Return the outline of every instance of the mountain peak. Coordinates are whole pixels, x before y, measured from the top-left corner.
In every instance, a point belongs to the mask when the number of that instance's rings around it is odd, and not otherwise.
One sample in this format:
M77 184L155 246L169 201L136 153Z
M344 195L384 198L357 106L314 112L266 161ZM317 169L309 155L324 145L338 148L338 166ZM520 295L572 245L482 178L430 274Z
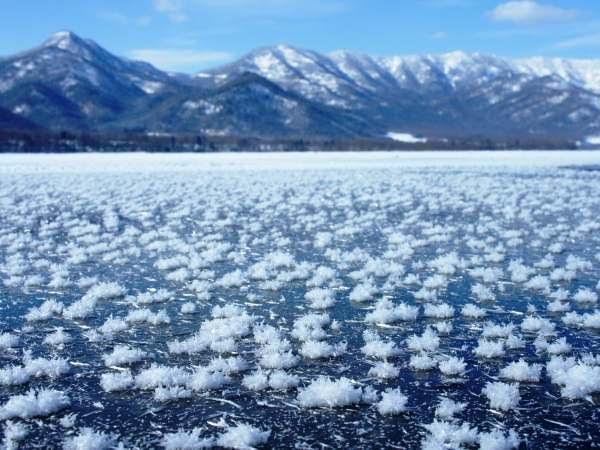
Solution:
M66 51L74 52L78 52L81 48L86 46L86 40L80 37L72 31L65 30L61 30L53 34L43 43L43 47L54 47Z
M302 50L291 45L287 44L283 43L285 44L278 44L277 46L273 47L282 52L298 52Z
M479 54L470 54L460 50L453 51L441 54L440 57L447 62L452 65L459 65L472 60L475 57Z

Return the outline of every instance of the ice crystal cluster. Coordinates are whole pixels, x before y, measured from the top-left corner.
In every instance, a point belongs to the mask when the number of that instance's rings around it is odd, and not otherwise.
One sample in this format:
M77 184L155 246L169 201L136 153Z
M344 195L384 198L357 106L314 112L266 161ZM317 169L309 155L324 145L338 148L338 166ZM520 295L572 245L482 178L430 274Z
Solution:
M600 172L598 166L577 164L600 156L526 154L410 155L376 153L328 155L144 155L8 156L0 157L0 417L3 429L2 448L62 447L68 449L140 448L192 449L209 448L471 448L494 449L566 447L587 448L600 439L597 418L600 395Z

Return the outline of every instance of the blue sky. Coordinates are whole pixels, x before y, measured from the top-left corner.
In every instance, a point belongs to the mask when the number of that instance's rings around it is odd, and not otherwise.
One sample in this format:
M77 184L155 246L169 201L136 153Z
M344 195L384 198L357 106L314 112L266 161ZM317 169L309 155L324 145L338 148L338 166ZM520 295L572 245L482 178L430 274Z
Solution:
M283 43L324 52L343 49L377 55L436 53L458 50L483 52L512 57L537 56L555 56L585 58L600 58L600 0L527 0L523 1L481 0L87 0L2 0L2 16L0 20L0 55L7 55L37 45L55 31L67 29L94 40L112 52L124 56L147 60L164 69L191 72L225 63L256 47Z

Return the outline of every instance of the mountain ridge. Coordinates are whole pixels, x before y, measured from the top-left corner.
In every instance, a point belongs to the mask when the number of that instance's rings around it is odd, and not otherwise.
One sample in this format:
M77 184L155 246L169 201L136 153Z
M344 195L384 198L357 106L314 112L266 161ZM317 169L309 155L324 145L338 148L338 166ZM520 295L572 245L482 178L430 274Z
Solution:
M0 107L23 120L9 120L23 128L30 124L52 130L132 130L150 133L182 133L277 138L317 137L326 138L380 138L392 133L404 133L438 139L478 135L493 137L543 137L580 140L600 134L600 61L539 58L510 59L479 53L451 52L437 55L377 56L341 51L325 54L288 45L280 45L258 48L225 65L193 74L166 73L145 62L131 60L114 55L90 39L84 39L71 32L61 30L37 47L0 59Z

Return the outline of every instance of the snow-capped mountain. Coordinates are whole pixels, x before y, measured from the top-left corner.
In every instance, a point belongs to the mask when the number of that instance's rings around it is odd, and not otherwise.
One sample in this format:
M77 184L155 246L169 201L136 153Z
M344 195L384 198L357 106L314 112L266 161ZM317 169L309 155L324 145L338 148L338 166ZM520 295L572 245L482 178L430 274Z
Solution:
M600 61L589 59L572 60L557 58L545 58L537 57L526 59L516 60L514 63L516 70L526 73L532 76L542 77L547 76L557 76L567 82L596 93L600 93Z
M439 55L432 55L378 58L346 52L337 52L327 55L286 46L278 46L254 51L238 61L209 73L217 80L225 80L235 74L248 71L258 74L313 101L343 110L352 111L373 119L375 128L404 131L442 136L468 133L529 135L534 134L584 135L598 131L600 106L600 61L576 61L536 58L514 61L487 55L456 52Z
M106 122L130 108L132 104L150 94L167 88L173 84L169 76L146 63L130 61L114 56L92 41L83 39L71 32L57 32L41 45L28 51L0 60L0 104L15 113L46 126L80 129L86 129Z
M332 96L340 96L340 91L349 86L362 90L373 91L385 87L399 87L409 89L430 89L450 86L455 89L476 84L485 84L496 79L508 75L523 77L524 82L534 78L553 77L577 87L600 93L600 60L572 60L556 58L535 58L512 60L477 53L469 54L459 51L438 55L428 55L377 57L340 51L325 55L284 45L274 47L263 48L250 53L236 62L210 72L201 73L204 77L211 75L222 80L233 72L250 71L295 90L309 97L331 101Z
M68 32L59 32L32 50L0 60L0 107L30 123L53 129L84 129L121 130L270 137L381 137L391 132L442 138L473 136L496 137L540 137L578 139L600 134L600 61L537 58L511 60L488 55L458 52L436 55L374 57L342 51L324 54L283 45L258 49L227 65L194 75L167 74L146 63L127 60L111 54L95 43Z

